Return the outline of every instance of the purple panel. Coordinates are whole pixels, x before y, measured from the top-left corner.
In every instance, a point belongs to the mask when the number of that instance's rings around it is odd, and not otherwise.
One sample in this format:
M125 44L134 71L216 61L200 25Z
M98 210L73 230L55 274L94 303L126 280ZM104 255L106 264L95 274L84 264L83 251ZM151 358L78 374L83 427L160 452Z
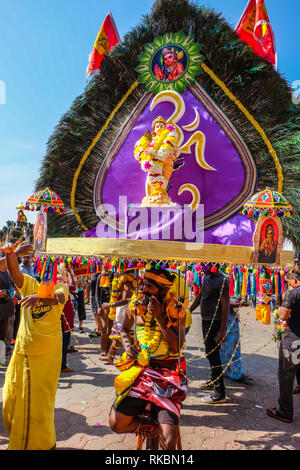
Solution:
M252 241L255 229L255 222L241 214L237 214L225 222L215 227L204 232L204 242L210 244L232 245L241 246L253 246L253 241ZM100 221L97 226L85 233L85 237L112 238L127 238L126 236L118 233L108 228L107 228ZM140 233L140 239L149 239L152 237L146 232ZM136 238L133 234L128 238ZM172 240L174 240L173 236Z
M146 240L162 240L175 241L194 242L196 239L196 213L192 214L190 207L174 207L170 208L166 207L129 207L126 212L125 229L126 238Z
M204 242L211 244L231 245L242 246L253 246L253 237L255 229L255 225L254 221L241 214L237 214L230 219L218 226L208 230L204 234Z
M192 183L199 189L206 216L222 208L234 198L242 189L245 176L244 168L240 156L231 141L201 104L187 88L183 96L186 106L186 111L178 125L181 127L194 121L196 108L200 115L200 124L198 129L204 133L206 138L205 154L206 162L217 170L215 171L204 170L197 165L194 154L194 146L191 155L182 154L185 162L184 166L172 173L171 180L171 187L169 194L174 202L182 205L191 203L191 195L186 192L179 196L177 195L180 186L186 183ZM168 119L175 109L171 103L161 103L151 112L149 103L146 107L129 133L109 168L103 185L102 196L102 202L112 204L118 209L118 196L127 196L129 204L139 204L145 195L145 188L146 174L140 168L139 164L135 159L133 153L135 143L145 134L146 129L151 130L152 122L159 114ZM184 131L185 143L193 133Z

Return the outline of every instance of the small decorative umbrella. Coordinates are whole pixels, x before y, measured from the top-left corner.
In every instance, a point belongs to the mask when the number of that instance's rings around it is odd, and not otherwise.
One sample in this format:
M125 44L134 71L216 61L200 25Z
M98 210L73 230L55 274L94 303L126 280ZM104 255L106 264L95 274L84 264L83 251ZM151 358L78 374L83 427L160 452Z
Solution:
M295 213L291 205L284 196L280 193L276 191L271 190L270 188L266 188L265 190L257 193L250 198L244 206L242 213L250 217L258 217L261 215L265 216L270 215L273 217L279 216L280 217L289 217Z
M34 210L39 211L43 207L45 212L51 213L56 212L62 214L65 212L64 205L61 199L55 192L48 188L41 190L36 192L27 199L25 207L25 210Z

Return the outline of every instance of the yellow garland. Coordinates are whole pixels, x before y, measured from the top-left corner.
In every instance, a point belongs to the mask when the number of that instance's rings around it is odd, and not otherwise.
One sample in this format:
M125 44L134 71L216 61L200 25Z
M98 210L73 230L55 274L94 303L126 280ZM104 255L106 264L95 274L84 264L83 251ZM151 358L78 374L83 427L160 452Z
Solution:
M170 131L170 129L166 129L162 131L160 136L159 137L156 141L156 142L153 147L154 150L158 151L166 138Z
M132 273L127 273L129 274L124 274L122 275L118 278L114 278L112 282L112 288L111 292L110 303L114 303L118 300L119 292L125 282L130 282L135 289L136 285L136 281L137 282L134 274ZM116 314L116 307L111 307L110 309L109 318L114 321Z
M153 319L152 315L148 311L144 316L145 322L144 331L144 335L141 346L141 351L138 355L138 361L141 366L146 367L149 365L151 355L157 348L160 342L162 334L156 319ZM151 328L152 319L155 320L155 326L153 326L154 332Z
M110 303L113 303L117 301L118 299L118 290L119 282L117 278L114 278L112 282L112 288L111 292ZM114 320L116 315L116 307L111 307L110 310L109 315L109 319Z

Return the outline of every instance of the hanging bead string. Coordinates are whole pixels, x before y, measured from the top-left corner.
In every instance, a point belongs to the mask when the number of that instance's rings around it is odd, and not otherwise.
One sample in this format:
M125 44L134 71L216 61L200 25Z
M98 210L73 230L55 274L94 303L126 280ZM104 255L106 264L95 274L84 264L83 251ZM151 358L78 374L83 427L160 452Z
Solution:
M233 360L233 359L240 344L244 333L245 328L249 318L250 310L249 311L245 321L243 325L243 330L241 334L234 350L230 360L226 365L222 372L215 380L210 382L212 385L218 381L225 373L228 368L234 363L238 361L242 360L242 357L236 360ZM273 341L269 340L265 345L249 355L246 357L249 357L254 354L255 354L263 349L267 346ZM198 366L192 366L191 364L189 365L193 368L198 368ZM201 368L205 368L200 366L199 366ZM211 367L215 367L217 366L213 366Z
M236 362L242 359L239 359L234 361L232 360L239 345L245 329L247 323L250 315L251 311L249 310L246 315L246 319L243 324L243 330L240 334L236 349L235 350L231 357L230 364L232 364L235 362ZM201 357L193 358L188 359L187 362L192 363L190 362L195 362L199 360L207 358L209 354L208 354ZM221 340L217 345L210 353L216 350L218 346L220 346L221 345L223 341ZM218 367L220 366L212 366L208 368L213 368ZM230 326L231 328L233 324L235 320L235 319L234 319Z
M234 318L229 327L227 331L227 328L224 336L209 353L208 353L201 357L201 356L197 358L192 358L187 361L195 361L206 358L216 350L225 340L227 336L234 324L235 320L235 318ZM207 337L207 335L204 340L202 341L205 341ZM199 350L200 352L200 347ZM250 311L249 312L250 314Z
M226 372L229 367L234 363L234 360L233 359L240 344L242 336L248 320L250 312L250 309L249 312L247 314L246 320L243 325L243 331L240 335L239 339L233 352L230 360L226 365L222 371L217 378L212 381L210 381L211 385L215 384ZM193 368L197 368L197 366L192 366Z
M212 319L208 330L206 335L204 339L204 343L205 342L209 334L213 324L213 320L214 321L217 314L218 309L223 292L224 287L226 279L225 275L224 277L220 293L215 310L214 314Z

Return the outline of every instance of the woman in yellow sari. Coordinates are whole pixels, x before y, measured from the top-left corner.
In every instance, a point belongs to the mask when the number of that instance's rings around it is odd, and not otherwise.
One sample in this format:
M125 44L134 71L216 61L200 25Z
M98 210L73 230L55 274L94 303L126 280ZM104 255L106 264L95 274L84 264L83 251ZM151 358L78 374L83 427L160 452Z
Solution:
M56 439L54 424L54 416L55 398L61 365L62 352L61 323L61 317L64 305L68 297L68 287L61 283L56 285L54 298L46 299L37 296L39 284L35 279L20 272L17 260L14 252L19 243L2 247L6 255L7 266L10 274L22 296L21 307L21 320L13 354L6 373L3 391L3 421L10 435L8 450L46 450L55 449Z

